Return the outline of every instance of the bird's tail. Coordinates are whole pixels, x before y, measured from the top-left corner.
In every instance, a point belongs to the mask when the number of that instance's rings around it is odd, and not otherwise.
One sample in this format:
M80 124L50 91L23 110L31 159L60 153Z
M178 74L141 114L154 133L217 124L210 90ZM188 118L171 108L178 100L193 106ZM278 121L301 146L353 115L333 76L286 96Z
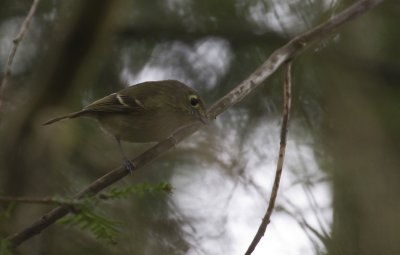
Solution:
M71 118L75 118L81 115L86 112L83 110L81 111L70 113L66 115L54 118L49 120L42 124L43 126L48 125L61 120L64 119Z

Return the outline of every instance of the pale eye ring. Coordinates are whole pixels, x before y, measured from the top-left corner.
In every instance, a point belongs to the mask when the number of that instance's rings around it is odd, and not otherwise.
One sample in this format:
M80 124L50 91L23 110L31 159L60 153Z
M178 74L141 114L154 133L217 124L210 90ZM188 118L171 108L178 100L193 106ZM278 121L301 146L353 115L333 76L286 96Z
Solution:
M196 107L199 105L199 100L197 96L196 95L192 95L189 97L189 101L191 105L191 106Z

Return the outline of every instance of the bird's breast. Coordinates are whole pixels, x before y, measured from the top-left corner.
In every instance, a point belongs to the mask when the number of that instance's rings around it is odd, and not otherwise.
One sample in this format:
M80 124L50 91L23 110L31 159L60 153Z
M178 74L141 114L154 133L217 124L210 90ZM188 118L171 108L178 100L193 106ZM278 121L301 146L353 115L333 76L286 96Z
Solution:
M162 140L170 136L178 129L182 126L186 125L197 120L193 116L189 115L178 114L174 112L163 112L163 113L139 115L137 114L107 114L99 116L98 119L103 129L122 140L137 143L154 142Z

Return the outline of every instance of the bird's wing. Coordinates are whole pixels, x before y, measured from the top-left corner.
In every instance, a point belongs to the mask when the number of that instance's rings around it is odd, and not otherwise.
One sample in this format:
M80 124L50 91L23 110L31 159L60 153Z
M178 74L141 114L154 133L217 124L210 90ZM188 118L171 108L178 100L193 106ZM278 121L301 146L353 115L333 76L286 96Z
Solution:
M102 112L117 113L138 112L145 109L143 104L137 99L130 96L117 93L114 93L110 95L96 101L85 107L82 111L89 112Z

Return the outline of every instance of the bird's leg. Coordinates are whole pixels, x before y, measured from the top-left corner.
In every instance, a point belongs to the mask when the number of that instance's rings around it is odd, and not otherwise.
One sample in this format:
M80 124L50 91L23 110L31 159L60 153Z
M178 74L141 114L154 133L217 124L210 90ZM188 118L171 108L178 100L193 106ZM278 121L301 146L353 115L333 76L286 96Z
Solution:
M121 144L119 137L115 136L118 146L119 150L122 156L126 170L128 170L131 175L135 167L135 165L126 157Z

